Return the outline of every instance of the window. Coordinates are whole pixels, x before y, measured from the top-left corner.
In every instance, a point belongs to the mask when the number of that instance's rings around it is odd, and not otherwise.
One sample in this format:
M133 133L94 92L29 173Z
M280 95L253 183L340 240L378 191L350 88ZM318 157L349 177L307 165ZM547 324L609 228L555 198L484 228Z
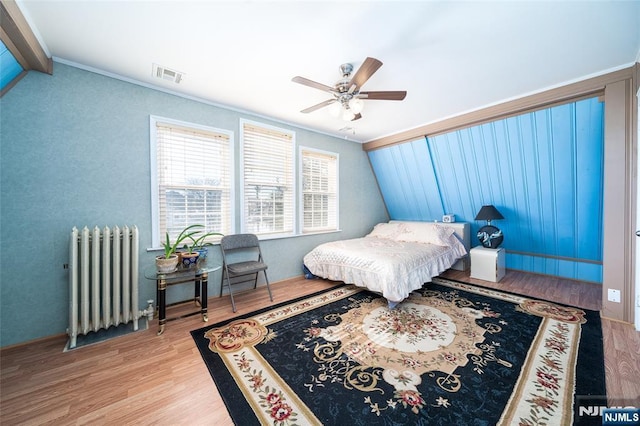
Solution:
M338 154L320 151L305 148L301 148L302 200L302 233L309 233L338 230Z
M243 232L261 235L294 234L294 133L289 131L244 120L241 120L242 160L242 194L243 202L242 225Z
M152 243L154 247L159 247L167 231L173 240L187 225L198 224L204 225L206 232L216 232L227 234L233 233L232 214L231 156L232 132L155 117L151 117L151 155L153 228Z

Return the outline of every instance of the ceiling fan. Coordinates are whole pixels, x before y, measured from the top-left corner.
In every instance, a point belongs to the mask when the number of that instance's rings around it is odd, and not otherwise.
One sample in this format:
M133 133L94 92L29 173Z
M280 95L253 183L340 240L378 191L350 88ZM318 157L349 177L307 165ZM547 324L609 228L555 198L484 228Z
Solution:
M345 121L352 121L360 119L363 105L363 100L403 100L406 95L407 91L361 91L362 85L382 66L382 62L374 58L367 57L361 67L360 67L351 78L353 68L352 64L347 63L340 65L340 70L342 74L342 79L338 80L333 87L316 82L303 77L296 76L291 81L331 93L333 98L307 108L300 111L303 113L309 113L319 109L333 104L337 116L342 111L342 116Z

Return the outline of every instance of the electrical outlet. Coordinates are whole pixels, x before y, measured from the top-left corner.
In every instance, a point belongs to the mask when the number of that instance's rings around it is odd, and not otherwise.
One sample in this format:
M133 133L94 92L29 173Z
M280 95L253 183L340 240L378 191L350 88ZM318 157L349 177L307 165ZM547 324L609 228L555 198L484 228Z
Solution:
M608 301L619 303L621 302L621 299L620 290L612 289L608 289Z

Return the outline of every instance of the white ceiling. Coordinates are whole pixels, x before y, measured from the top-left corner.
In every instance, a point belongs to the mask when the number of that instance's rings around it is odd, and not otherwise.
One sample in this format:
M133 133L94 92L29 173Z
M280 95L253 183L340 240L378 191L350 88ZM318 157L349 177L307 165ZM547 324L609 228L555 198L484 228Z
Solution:
M336 1L167 1L17 0L20 7L45 49L55 60L154 87L356 141L364 142L515 98L629 66L640 59L640 1ZM291 78L298 75L331 86L340 78L339 65L348 61L357 69L368 55L385 63L362 88L366 91L407 90L405 101L366 101L362 119L347 123L331 116L326 108L306 115L299 111L331 97L327 93L291 82ZM179 85L152 77L154 63L186 74Z

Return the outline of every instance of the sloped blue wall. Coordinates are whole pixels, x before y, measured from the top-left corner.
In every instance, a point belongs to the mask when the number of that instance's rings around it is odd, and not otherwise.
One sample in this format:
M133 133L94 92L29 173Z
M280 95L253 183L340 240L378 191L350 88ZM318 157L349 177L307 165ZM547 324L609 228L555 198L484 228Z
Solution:
M7 85L23 71L23 69L16 59L7 48L5 44L0 40L0 90L4 89L6 85Z
M443 207L438 190L435 173L428 150L428 146L422 138L421 140L369 152L369 157L386 205L390 218L398 220L431 220L442 216Z
M482 204L494 204L506 219L492 223L502 229L505 236L503 246L507 251L507 268L596 282L602 282L602 223L604 120L604 106L596 97L415 141L371 151L369 156L391 219L439 221L444 213L454 213L458 221L471 222L473 235L484 222L473 221Z

